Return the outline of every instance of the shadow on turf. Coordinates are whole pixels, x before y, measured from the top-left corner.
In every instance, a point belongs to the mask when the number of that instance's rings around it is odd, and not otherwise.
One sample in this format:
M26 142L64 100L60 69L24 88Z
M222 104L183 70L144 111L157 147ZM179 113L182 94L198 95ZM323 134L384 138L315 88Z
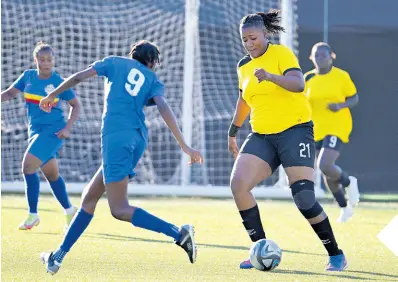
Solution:
M26 211L27 209L27 207L18 207L6 206L2 206L1 210L2 209L7 210L7 209L12 210L22 210ZM40 208L37 210L41 211L46 212L58 212L57 210L53 209Z
M114 240L135 241L152 242L159 243L170 243L170 241L161 240L149 239L142 238L118 235L103 233L95 233L100 237L105 239ZM221 245L213 244L209 244L197 243L198 246L201 246L213 248L229 249L240 250L246 250L250 249L248 247L240 246ZM290 253L299 254L310 255L319 256L323 256L322 254L310 253L283 249L283 252ZM97 236L92 236L95 237Z
M391 278L397 278L398 280L398 275L385 274L372 272L361 271L353 270L347 270L347 272L355 273L366 274L378 276L383 276Z
M343 274L343 272L335 272L321 273L304 271L290 270L280 269L276 269L271 272L274 272L280 274L284 274L293 275L291 274L298 275L309 275L313 276L314 275L341 278L351 279L358 280L378 280L376 279L359 277ZM362 273L363 272L357 271L358 273Z

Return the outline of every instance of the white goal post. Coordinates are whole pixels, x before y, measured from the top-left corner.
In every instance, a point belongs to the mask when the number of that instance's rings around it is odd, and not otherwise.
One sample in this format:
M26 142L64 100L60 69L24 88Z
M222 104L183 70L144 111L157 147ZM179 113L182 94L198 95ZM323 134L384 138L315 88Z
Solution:
M203 165L187 166L188 159L180 150L173 137L154 108L146 109L149 138L148 148L136 169L137 175L133 182L129 184L129 195L227 197L232 197L228 184L233 161L227 150L227 131L234 111L237 94L236 62L245 54L239 36L239 21L245 14L272 9L281 9L282 23L287 32L271 38L271 41L286 45L298 53L297 0L228 0L210 1L190 0L132 0L87 2L78 0L62 1L45 0L36 2L3 0L1 5L2 31L2 54L1 81L2 89L6 88L25 70L33 67L31 53L37 41L44 40L53 46L56 56L56 70L65 77L108 55L127 55L130 44L140 39L150 39L160 46L162 65L157 72L166 87L166 96L177 117L187 143L201 150L206 159ZM83 109L81 117L74 127L71 136L60 153L60 172L66 180L69 193L79 194L101 163L100 152L100 126L103 101L103 83L101 79L92 79L76 87ZM23 98L21 94L14 100L2 104L1 192L23 192L25 188L20 170L23 153L26 148L27 128ZM276 173L253 190L254 195L259 198L291 198L283 168ZM244 124L238 138L240 143L250 130L249 124ZM41 192L51 192L50 187L42 176ZM316 194L319 199L325 195L317 184Z

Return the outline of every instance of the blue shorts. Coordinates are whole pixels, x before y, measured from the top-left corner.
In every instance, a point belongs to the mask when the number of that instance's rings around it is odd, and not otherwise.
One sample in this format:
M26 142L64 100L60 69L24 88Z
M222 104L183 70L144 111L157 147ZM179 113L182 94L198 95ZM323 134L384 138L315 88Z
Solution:
M42 166L51 159L56 157L57 152L59 151L63 144L65 140L59 138L53 133L37 133L33 135L28 139L29 144L26 152L30 153L42 161Z
M144 152L146 147L146 141L139 129L134 130L124 130L102 136L101 141L101 147L103 166L104 183L107 184L113 182L118 182L122 180L128 175L130 179L135 176L135 172L133 171Z

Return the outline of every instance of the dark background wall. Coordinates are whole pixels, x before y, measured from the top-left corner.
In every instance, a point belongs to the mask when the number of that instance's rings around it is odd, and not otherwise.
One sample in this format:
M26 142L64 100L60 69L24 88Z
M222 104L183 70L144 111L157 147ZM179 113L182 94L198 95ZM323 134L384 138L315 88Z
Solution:
M398 64L398 1L394 0L330 0L329 5L329 43L337 54L335 65L348 71L356 84L360 98L359 106L352 110L354 125L350 144L344 147L339 163L350 173L359 178L361 189L367 192L398 192L398 186L395 181L398 177L398 79L396 75L396 71ZM308 58L312 45L323 40L323 1L317 0L299 1L299 55L300 63L304 71L308 71L313 67Z

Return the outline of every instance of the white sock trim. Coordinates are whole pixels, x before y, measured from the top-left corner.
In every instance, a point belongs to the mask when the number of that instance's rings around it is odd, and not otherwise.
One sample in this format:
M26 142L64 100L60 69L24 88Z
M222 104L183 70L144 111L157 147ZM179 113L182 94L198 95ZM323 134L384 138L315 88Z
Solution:
M70 208L65 209L65 214L71 214L75 212L75 207L71 206Z

